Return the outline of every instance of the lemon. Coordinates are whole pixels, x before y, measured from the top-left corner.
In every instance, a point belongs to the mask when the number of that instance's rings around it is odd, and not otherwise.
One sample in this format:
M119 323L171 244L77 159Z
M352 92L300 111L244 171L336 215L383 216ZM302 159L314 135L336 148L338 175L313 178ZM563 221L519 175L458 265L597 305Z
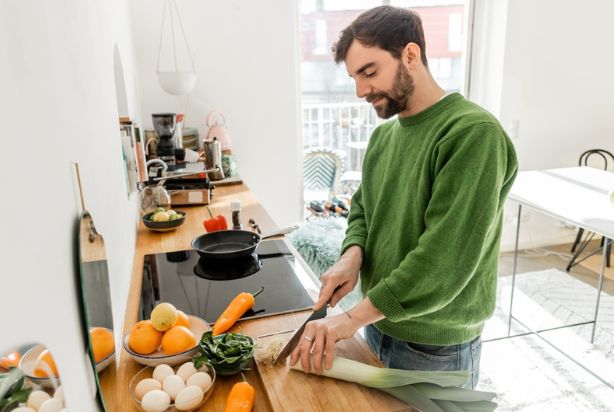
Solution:
M175 325L178 319L178 313L176 308L172 304L164 302L159 304L155 307L151 313L150 319L153 327L157 330L161 332L165 332Z
M167 212L157 212L153 215L152 220L155 222L160 222L169 221L170 216L169 215Z

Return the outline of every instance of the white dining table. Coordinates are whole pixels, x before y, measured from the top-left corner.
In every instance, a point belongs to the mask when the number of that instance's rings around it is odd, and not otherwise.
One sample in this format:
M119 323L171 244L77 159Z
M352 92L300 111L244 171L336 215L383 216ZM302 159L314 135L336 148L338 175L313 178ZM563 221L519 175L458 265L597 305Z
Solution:
M507 337L520 336L511 334L512 319L516 321L532 333L536 335L612 388L610 384L539 334L551 330L588 324L592 324L590 343L594 341L601 294L603 287L608 245L614 237L614 206L610 199L610 194L614 189L614 173L590 167L571 167L565 168L519 172L507 199L518 203L518 208L512 277L511 295L509 312ZM523 207L606 237L602 250L601 265L596 294L593 319L588 321L546 329L533 330L513 316L514 293L518 254L518 243L522 219L521 219Z

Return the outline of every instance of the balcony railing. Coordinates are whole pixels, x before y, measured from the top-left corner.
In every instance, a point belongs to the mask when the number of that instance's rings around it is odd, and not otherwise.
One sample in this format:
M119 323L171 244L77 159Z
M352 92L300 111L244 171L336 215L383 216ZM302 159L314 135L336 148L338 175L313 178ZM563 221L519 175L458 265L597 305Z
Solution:
M303 139L304 149L316 147L325 147L337 150L342 154L344 163L344 171L360 171L367 142L376 126L382 122L377 116L371 105L367 103L331 103L321 104L303 104Z

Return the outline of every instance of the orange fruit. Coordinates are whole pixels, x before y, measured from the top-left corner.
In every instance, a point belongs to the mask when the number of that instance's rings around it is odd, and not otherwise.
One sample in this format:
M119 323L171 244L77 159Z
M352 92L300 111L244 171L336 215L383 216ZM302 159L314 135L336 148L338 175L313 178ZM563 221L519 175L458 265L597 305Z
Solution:
M182 311L181 310L177 310L178 316L177 322L172 326L184 326L188 329L190 325L188 316Z
M18 367L19 363L21 359L21 356L19 352L15 351L15 352L10 353L0 359L0 368L7 369L7 370L11 367Z
M145 355L155 352L159 347L162 340L163 334L154 328L150 320L143 320L134 325L131 331L128 342L131 349L136 353Z
M48 368L50 369L54 377L58 377L59 375L55 362L51 354L48 349L44 349L39 355L35 364L34 375L35 377L46 378L50 377L48 373ZM40 363L44 363L49 367L47 368Z
M108 329L100 327L95 327L90 329L90 341L91 343L95 361L97 363L108 356L114 352L114 338L112 333Z
M171 355L186 351L196 346L197 342L195 336L189 329L184 326L174 326L165 333L162 339L162 350L164 354Z

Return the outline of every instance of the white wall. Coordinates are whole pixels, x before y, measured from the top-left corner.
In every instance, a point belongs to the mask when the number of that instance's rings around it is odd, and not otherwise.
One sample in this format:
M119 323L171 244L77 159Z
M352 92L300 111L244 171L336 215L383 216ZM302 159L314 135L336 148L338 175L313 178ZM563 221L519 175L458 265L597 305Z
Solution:
M129 7L121 0L99 2L67 1L1 0L0 9L0 120L2 125L3 163L0 246L0 309L4 315L0 351L31 340L47 344L57 359L71 410L94 410L88 394L83 391L87 372L81 344L74 285L73 248L73 223L79 212L78 197L71 162L80 162L86 202L107 245L116 329L120 330L134 251L136 202L126 196L117 123L117 109L113 70L113 49L116 42L121 52L130 115L148 125L152 111L183 111L187 100L163 94L154 76L162 1L132 0ZM300 153L298 97L297 3L268 0L257 2L234 0L214 3L191 0L178 0L200 77L187 109L188 124L198 126L204 136L203 118L212 107L225 111L242 175L281 226L298 219L300 212ZM502 64L501 79L491 73L490 84L499 84L499 96L480 95L496 108L504 126L512 120L519 120L517 147L522 170L574 165L581 150L598 146L613 150L611 111L614 106L612 28L607 18L614 13L614 2L587 0L581 7L565 8L557 1L512 0L505 7L505 56L489 55ZM553 224L530 220L532 241L536 244L563 236ZM131 25L135 34L135 46L131 46ZM509 223L506 233L514 233Z
M240 174L279 226L289 224L300 220L302 206L301 169L302 165L299 109L298 42L298 2L267 0L256 1L238 0L212 1L176 0L199 76L195 89L188 98L168 95L157 85L156 68L162 16L162 0L133 0L131 4L144 125L151 129L151 112L186 112L186 126L197 127L202 138L206 136L205 118L211 109L219 109L225 114ZM170 47L162 48L162 69L170 69ZM179 68L185 70L189 67L187 57L179 54ZM179 52L184 51L183 40L179 35L177 42ZM165 31L165 39L170 39L169 31Z
M128 199L123 175L114 80L113 53L116 42L122 54L129 109L133 115L139 114L134 81L135 75L127 6L123 1L85 2L80 0L46 1L2 0L0 6L0 121L2 125L3 165L0 210L3 221L0 236L1 293L0 304L3 325L0 341L0 352L26 342L40 342L48 346L56 359L70 409L76 411L94 411L95 407L85 385L88 367L84 359L75 288L75 268L73 263L74 223L80 211L72 161L80 164L86 204L106 242L116 330L121 330L135 241L136 201Z
M485 55L482 45L478 45L476 56L482 56L481 66L492 66L493 71L473 81L474 90L471 97L495 111L505 128L513 135L511 123L517 121L517 136L513 136L518 155L521 170L526 170L576 166L579 155L585 150L592 148L614 149L614 123L611 118L614 107L614 77L611 72L614 65L614 27L611 23L611 17L614 12L614 2L603 0L588 0L578 4L553 0L532 1L528 0L479 0L477 4L494 12L484 20L476 21L477 31L490 27L494 30L494 38L490 38L491 42L504 47L502 70L497 70L501 65L501 48L495 48ZM572 240L573 230L564 230L554 221L532 213L524 218L521 241L524 246L535 246ZM512 245L515 229L512 224L516 207L512 206L509 210L502 246L507 249ZM505 29L504 42L497 34L503 25Z

